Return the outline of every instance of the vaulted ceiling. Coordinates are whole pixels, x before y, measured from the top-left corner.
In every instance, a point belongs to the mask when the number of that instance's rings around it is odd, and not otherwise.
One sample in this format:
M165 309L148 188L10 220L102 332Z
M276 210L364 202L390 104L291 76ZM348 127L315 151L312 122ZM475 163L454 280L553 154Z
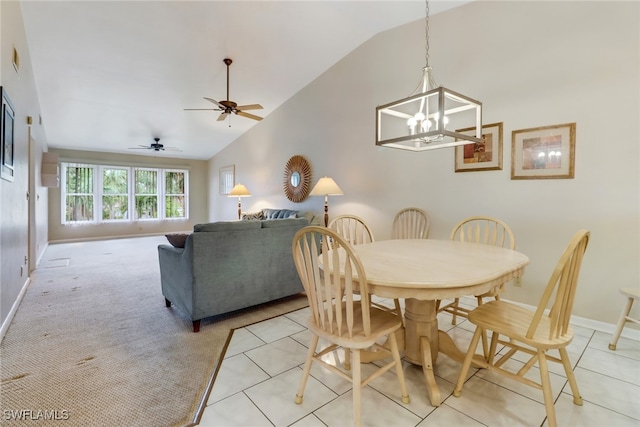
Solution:
M350 52L377 33L425 17L425 4L422 0L400 1L266 1L22 1L21 6L47 140L50 147L133 154L152 154L195 159L208 159L260 121L231 114L225 121L217 121L220 111L184 111L189 108L218 108L203 97L221 101L226 99L226 67L222 59L231 57L229 99L241 105L260 104L264 109L246 111L264 117ZM431 0L431 15L470 1ZM165 145L182 150L158 152L130 148L151 144L156 137Z

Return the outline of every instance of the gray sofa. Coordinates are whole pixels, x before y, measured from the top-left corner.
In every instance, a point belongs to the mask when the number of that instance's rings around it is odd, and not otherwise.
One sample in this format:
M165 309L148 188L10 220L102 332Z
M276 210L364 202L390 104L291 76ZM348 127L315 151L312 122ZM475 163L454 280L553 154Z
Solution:
M310 223L306 217L280 219L222 222L195 225L193 233L187 236L183 248L166 245L158 245L162 290L167 307L174 305L192 320L194 333L199 331L201 319L222 314L296 294L304 291L292 258L292 241L296 232Z

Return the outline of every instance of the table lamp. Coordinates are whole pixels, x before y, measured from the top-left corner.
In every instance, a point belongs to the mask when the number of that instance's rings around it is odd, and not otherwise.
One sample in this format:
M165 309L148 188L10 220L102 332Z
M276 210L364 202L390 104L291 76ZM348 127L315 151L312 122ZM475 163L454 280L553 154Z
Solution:
M315 196L325 196L324 207L324 224L327 228L329 219L328 212L328 195L343 195L344 193L332 178L325 176L318 181L310 193L310 195Z
M237 196L238 198L238 219L241 219L241 198L243 197L247 197L251 196L251 194L247 188L247 187L242 184L236 184L228 195L228 197L232 197Z

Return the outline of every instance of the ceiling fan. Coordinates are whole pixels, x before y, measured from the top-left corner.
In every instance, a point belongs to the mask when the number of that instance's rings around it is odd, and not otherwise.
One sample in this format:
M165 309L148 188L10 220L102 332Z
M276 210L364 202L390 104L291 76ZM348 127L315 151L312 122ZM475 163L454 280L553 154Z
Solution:
M140 145L137 147L129 147L129 149L145 149L157 151L166 151L164 150L173 151L183 151L175 147L165 147L163 144L159 143L160 139L161 138L155 137L154 140L156 142L149 144L151 145Z
M224 121L231 113L244 117L259 121L263 118L256 115L245 112L245 110L254 110L264 108L259 104L254 104L238 106L236 102L229 100L229 67L232 63L232 59L226 58L223 60L227 68L227 93L226 100L221 101L217 101L211 98L204 97L204 99L216 105L219 108L207 109L184 109L187 111L198 111L207 110L222 111L222 112L216 121Z

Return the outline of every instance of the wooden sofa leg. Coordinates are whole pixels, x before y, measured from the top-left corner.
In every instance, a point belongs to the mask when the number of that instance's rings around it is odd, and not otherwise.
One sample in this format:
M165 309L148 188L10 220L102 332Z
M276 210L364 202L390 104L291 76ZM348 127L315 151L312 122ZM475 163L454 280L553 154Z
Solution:
M195 333L199 332L200 326L200 320L196 320L192 322L193 326L193 332Z
M171 301L169 301L166 297L165 299L165 303L166 307L170 307L171 305Z

